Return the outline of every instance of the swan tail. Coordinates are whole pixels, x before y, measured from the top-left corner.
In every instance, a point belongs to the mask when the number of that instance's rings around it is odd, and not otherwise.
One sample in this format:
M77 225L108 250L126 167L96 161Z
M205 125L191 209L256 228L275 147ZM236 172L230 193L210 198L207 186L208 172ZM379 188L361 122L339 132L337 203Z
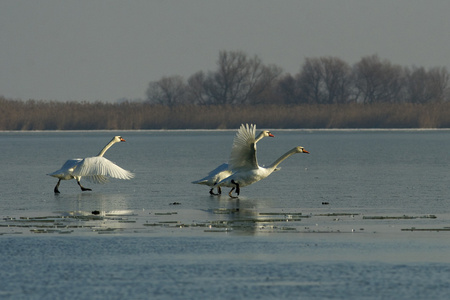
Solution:
M210 172L209 172L207 176L201 179L194 181L191 182L194 184L201 184L211 186L217 181L222 179L230 175L231 171L227 168L229 167L228 163L223 163L216 168Z
M84 160L80 158L75 158L77 159L70 159L66 161L60 169L51 173L49 173L46 175L66 180L74 178L71 175L72 171L77 168L78 164L82 162Z
M194 184L209 185L208 181L204 179L200 179L200 180L193 181L190 183Z

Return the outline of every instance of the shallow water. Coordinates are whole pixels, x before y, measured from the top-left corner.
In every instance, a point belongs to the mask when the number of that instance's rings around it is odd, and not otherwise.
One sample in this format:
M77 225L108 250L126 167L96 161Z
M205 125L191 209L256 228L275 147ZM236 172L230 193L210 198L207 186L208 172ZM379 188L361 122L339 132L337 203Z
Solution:
M333 298L338 299L385 298L408 299L445 298L450 291L450 206L448 198L450 131L273 131L275 138L267 138L258 143L258 161L267 165L294 146L303 146L312 153L294 155L281 164L281 170L262 181L242 189L240 199L229 199L226 189L221 197L210 197L207 187L190 184L227 160L235 131L45 132L0 132L0 162L3 168L0 178L2 183L0 233L1 247L0 296L6 298L143 298L166 299L207 298L223 299L301 297L311 299ZM81 193L75 181L63 181L60 186L61 195L53 195L53 188L57 180L44 174L58 169L67 159L94 155L117 133L128 141L113 146L104 156L136 174L132 181L113 180L105 186L82 182L94 191Z

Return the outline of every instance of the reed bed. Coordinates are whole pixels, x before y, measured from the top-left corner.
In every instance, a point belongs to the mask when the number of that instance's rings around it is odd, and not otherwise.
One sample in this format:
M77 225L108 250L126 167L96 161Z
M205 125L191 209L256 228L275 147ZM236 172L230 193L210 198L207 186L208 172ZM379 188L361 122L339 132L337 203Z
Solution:
M122 103L82 102L31 101L10 100L0 97L0 130L117 130L162 129L230 129L237 128L242 123L256 123L259 127L285 129L296 129L300 128L313 129L356 128L450 128L450 103L446 102L423 104L413 104L409 103L395 104L336 104L324 105L317 104L287 105L245 105L241 106L223 105L212 105L208 106L190 105L169 106L129 102Z

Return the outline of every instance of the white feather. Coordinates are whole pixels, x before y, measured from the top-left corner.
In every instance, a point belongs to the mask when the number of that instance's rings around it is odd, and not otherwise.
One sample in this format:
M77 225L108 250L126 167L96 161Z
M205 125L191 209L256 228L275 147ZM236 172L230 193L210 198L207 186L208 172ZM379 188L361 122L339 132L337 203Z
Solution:
M255 137L256 125L241 125L234 139L229 162L230 168L236 171L242 169L254 168L258 166L256 155L256 141Z

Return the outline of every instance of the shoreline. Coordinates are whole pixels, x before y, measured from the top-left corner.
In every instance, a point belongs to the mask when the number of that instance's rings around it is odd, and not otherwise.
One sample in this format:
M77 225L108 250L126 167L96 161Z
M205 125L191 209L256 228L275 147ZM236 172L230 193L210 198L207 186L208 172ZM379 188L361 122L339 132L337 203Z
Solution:
M116 129L106 129L84 130L0 130L0 133L66 133L107 132L188 132L233 132L238 129L192 129L186 128L188 129L122 129L124 130ZM387 131L402 132L425 131L450 131L450 128L317 128L307 129L285 128L283 129L267 127L257 127L271 130L293 132L297 131L302 132L351 132L355 131L362 132L375 132L379 131L382 132Z

